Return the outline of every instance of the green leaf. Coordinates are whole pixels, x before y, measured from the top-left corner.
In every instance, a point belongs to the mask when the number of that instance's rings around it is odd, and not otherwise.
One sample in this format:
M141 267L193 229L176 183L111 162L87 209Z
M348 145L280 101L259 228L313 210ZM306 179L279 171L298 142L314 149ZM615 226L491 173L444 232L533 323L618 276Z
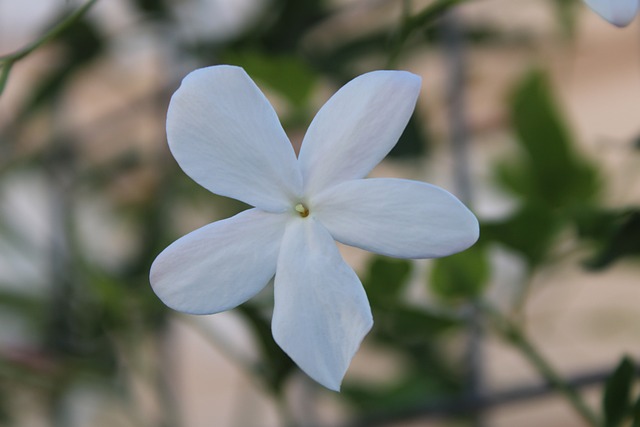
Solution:
M403 304L397 306L392 309L386 309L374 308L374 315L377 331L382 337L387 339L392 338L394 342L403 344L418 343L463 324L460 319L444 314L434 312L418 307Z
M257 81L282 95L296 107L305 107L316 81L316 77L312 69L297 56L289 55L270 55L256 51L244 51L242 52L229 52L222 57L225 62L234 64L243 67L250 76Z
M635 367L633 361L625 355L613 373L606 381L602 404L605 423L604 427L615 427L619 426L629 413L631 406L631 389L635 375Z
M389 157L398 158L415 158L422 155L427 151L429 142L428 135L423 128L424 120L421 114L421 119L417 121L415 113L409 121L398 142L394 147L389 154Z
M402 23L398 31L392 36L391 45L392 54L397 55L401 49L403 44L416 32L424 29L435 22L445 14L448 10L465 1L466 0L436 0L419 12L406 18Z
M133 0L133 2L138 9L143 12L151 15L156 18L166 19L170 17L171 13L168 8L166 2L163 0Z
M42 313L43 307L43 300L38 296L30 295L12 290L10 285L0 281L0 307L3 312L11 310L20 313L31 316L36 316ZM27 285L24 282L23 285Z
M586 204L596 196L599 188L598 176L594 167L579 156L574 147L574 142L556 105L549 82L543 73L534 71L527 75L517 87L510 103L512 125L522 152L521 158L508 169L502 168L499 177L502 183L516 194L532 203L542 203L553 209L570 209Z
M262 50L271 53L281 53L285 52L296 53L300 48L301 41L309 30L327 18L330 14L329 6L327 0L271 0L262 15L261 19L254 28L250 28L247 32L247 36L253 43L258 35Z
M579 3L575 0L554 0L557 19L561 27L564 36L569 37L573 36L575 34L576 26L576 19Z
M375 256L370 262L367 276L363 279L363 284L366 290L372 305L387 306L395 304L401 292L405 287L408 282L412 268L411 264L408 260L388 258L380 256Z
M632 409L632 427L640 427L640 395L635 402Z
M282 391L284 382L290 373L294 370L295 366L291 360L276 343L272 336L270 320L264 316L260 311L250 303L245 303L238 307L238 311L243 314L252 328L260 347L262 353L261 364L258 373L262 375L262 378L275 394L279 394Z
M597 250L595 255L585 262L586 267L596 270L606 268L621 258L640 255L640 208L628 208L630 209L607 211L595 211L589 216L583 217L579 225L579 233L582 237L591 239L596 242Z
M534 267L544 261L547 257L550 249L562 224L561 220L549 209L543 205L525 204L510 217L504 220L485 223L481 225L481 236L484 241L494 241L502 244L524 256L530 267Z
M437 296L445 300L474 299L482 293L489 278L489 266L484 249L481 245L477 245L457 254L435 260L431 273L430 282L430 287Z
M367 417L360 425L368 425L369 416L373 420L386 412L402 411L409 407L422 404L426 401L440 399L444 396L455 395L460 391L453 374L442 369L429 374L414 370L387 384L378 384L360 383L352 384L347 382L341 390L341 394L362 411Z
M104 51L106 44L93 22L84 17L76 21L65 30L55 42L62 45L64 54L60 56L61 61L56 61L47 68L47 74L39 80L18 116L18 121L24 120L43 105L47 105L56 98L76 75L75 73L84 67L87 63L96 58Z

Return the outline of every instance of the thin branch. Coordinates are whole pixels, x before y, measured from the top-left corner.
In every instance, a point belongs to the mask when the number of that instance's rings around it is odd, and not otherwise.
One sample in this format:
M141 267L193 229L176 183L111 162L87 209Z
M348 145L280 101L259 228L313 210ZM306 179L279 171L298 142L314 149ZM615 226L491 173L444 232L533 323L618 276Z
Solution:
M416 31L424 28L442 16L446 12L455 6L470 0L436 0L426 8L412 16L407 16L403 15L401 24L397 30L392 35L390 42L390 55L389 64L394 64L400 53L404 44Z
M514 323L497 311L492 308L485 305L481 307L492 319L496 325L496 329L506 341L522 352L521 353L547 382L562 394L587 424L593 427L598 427L601 425L598 417L582 398L575 388L568 384L528 339L523 331Z
M426 404L404 408L389 412L370 413L366 416L341 425L338 427L379 427L405 421L420 419L450 419L498 408L502 408L506 405L519 403L538 398L544 398L558 392L557 387L549 382L530 384L519 386L477 397L467 396L434 400ZM572 376L563 381L569 387L576 390L599 385L605 382L615 368L614 366ZM640 376L640 370L636 370L636 376Z
M0 57L0 96L6 85L11 70L15 63L28 55L53 39L57 37L69 27L79 20L98 0L89 0L82 6L68 16L58 24L35 41L21 49L9 54Z
M448 72L447 77L448 116L453 164L454 187L459 199L469 207L472 202L472 190L469 157L470 142L465 104L466 77L465 72L465 49L461 24L454 8L444 13L442 20L442 42ZM471 301L466 321L468 330L468 341L466 351L466 359L468 370L466 377L467 393L470 397L482 396L484 383L483 362L483 334L482 311L477 302ZM474 415L473 426L481 427L485 424L481 412Z

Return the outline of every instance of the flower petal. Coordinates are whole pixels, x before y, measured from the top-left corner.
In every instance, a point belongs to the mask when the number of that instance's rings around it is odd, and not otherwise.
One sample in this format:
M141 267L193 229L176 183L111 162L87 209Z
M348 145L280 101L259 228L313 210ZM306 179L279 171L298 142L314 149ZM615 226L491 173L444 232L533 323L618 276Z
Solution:
M186 76L170 102L167 118L167 135L171 151L182 169L200 185L217 194L234 198L268 211L282 212L289 208L292 200L298 199L302 189L302 180L293 149L270 103L242 68L224 65L199 69Z
M472 213L455 197L441 188L422 182L398 179L364 179L345 182L325 191L310 201L310 211L329 231L335 239L343 243L388 256L407 258L431 258L449 255L466 249L477 240L479 233L478 221Z
M209 224L186 235L174 242L158 255L151 268L150 280L153 290L164 303L175 310L193 314L210 314L234 308L252 297L262 289L274 275L278 254L288 215L269 213L255 209L249 209L235 216Z
M370 307L364 290L356 274L344 261L328 231L312 218L300 218L289 223L283 238L275 280L275 304L272 325L273 336L277 343L295 362L308 375L327 388L338 391L343 377L363 338L371 328L373 323Z
M585 0L586 3L597 13L603 18L612 24L621 27L628 26L634 18L638 12L639 2L638 0Z
M329 100L320 110L312 122L304 138L299 155L299 159L303 175L306 194L313 194L342 181L364 177L384 158L397 142L407 124L415 107L421 84L421 77L405 71L375 71L360 76L349 82L335 94Z

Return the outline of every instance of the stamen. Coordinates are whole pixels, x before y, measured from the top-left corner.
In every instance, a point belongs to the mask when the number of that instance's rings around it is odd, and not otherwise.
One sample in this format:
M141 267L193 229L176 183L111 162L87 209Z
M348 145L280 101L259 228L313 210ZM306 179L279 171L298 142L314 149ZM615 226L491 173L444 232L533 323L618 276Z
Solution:
M299 203L295 206L295 210L300 214L300 216L304 218L308 216L309 215L309 211L308 208L301 203Z

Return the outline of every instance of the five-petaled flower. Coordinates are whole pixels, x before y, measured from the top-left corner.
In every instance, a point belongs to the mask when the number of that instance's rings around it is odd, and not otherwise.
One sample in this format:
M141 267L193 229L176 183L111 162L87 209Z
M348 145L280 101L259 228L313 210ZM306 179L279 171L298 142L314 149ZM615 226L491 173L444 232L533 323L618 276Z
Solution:
M603 18L609 22L619 27L628 26L637 14L640 4L640 0L584 0L588 5Z
M362 179L385 157L398 140L412 113L421 87L420 77L405 71L374 71L356 78L339 90L320 110L309 127L297 157L271 105L242 68L231 66L214 66L190 72L170 101L167 120L167 132L170 150L183 170L196 182L211 191L256 206L227 219L211 223L175 241L157 257L151 268L150 279L154 291L164 303L175 310L195 314L210 314L234 308L257 294L274 277L274 306L271 331L276 342L304 372L329 389L337 390L352 358L373 323L368 299L356 273L343 261L335 241L392 257L413 258L441 257L466 249L478 239L478 219L457 199L443 189L421 182L398 179Z

